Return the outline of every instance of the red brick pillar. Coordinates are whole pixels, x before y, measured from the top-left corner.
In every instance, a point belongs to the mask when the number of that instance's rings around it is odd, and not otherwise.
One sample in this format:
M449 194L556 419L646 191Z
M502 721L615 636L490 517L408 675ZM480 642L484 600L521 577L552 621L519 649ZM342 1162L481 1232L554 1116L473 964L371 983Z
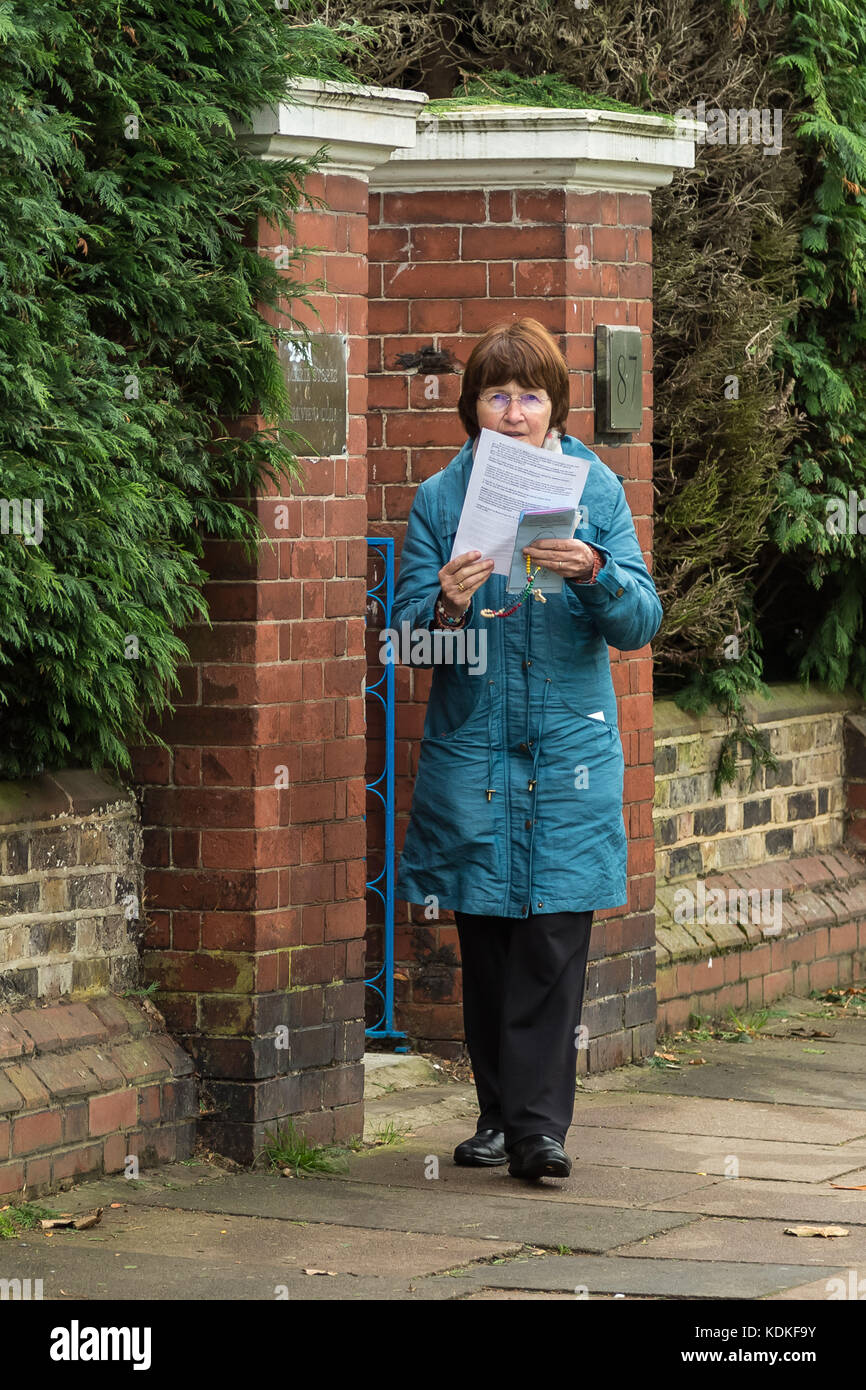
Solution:
M441 118L425 127L414 152L397 155L371 179L369 449L368 503L371 533L396 536L398 550L417 484L448 463L466 439L456 411L461 369L480 334L498 320L531 315L557 335L573 380L568 429L622 477L646 564L652 563L652 355L651 190L692 159L692 135L672 138L669 121L609 113L485 109ZM595 919L584 1016L589 1033L588 1062L592 1070L622 1064L654 1050L655 1018L652 656L650 646L636 652L610 652L625 760L624 809L629 846L629 902ZM458 938L450 911L428 920L423 907L400 904L396 943L398 1008L396 1021L419 1045L452 1057L462 1051ZM643 426L620 443L595 444L594 382L595 326L638 325L643 333ZM432 672L397 666L397 847L403 842Z
M305 481L260 495L256 509L274 548L264 542L250 564L233 544L208 543L206 592L213 628L198 624L183 634L191 653L176 714L159 728L171 751L138 751L137 776L144 789L147 933L144 970L158 985L157 1001L174 1035L195 1057L206 1107L206 1140L219 1151L248 1162L289 1116L310 1142L339 1142L363 1130L365 863L365 728L366 446L367 176L399 143L412 143L421 96L372 89L360 96L341 86L306 81L294 92L291 105L261 116L249 144L265 159L305 154L328 142L329 172L309 178L305 191L325 198L326 211L307 203L294 220L295 238L284 228L260 228L261 253L283 246L316 247L299 272L308 280L322 275L326 289L313 297L319 318L295 301L291 310L314 332L348 336L348 450L304 461Z

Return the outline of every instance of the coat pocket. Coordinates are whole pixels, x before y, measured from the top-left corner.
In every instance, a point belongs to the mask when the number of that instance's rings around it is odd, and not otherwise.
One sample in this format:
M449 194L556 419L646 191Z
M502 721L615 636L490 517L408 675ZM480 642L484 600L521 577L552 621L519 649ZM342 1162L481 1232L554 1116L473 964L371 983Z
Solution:
M621 841L624 764L621 741L616 727L582 715L576 716L561 706L554 728L545 727L538 766L538 833L554 853L589 861Z
M483 676L470 674L464 669L440 665L435 671L425 719L424 738L431 740L450 740L471 733L487 737L488 709L487 685Z
M493 796L489 799L491 756L488 744L486 713L482 727L477 710L465 726L446 737L423 738L421 748L403 854L413 862L416 879L423 880L425 871L438 880L451 879L474 883L480 891L500 893L504 866L505 817L503 781L494 761Z

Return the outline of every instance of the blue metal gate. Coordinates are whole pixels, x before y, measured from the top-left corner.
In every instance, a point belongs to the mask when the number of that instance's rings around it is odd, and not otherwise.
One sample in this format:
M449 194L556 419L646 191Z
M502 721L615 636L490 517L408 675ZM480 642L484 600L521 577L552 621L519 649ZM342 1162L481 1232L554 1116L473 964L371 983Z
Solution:
M381 898L383 909L383 962L380 969L363 983L382 1000L382 1011L375 1024L365 1029L367 1038L406 1039L406 1033L394 1028L394 879L395 873L394 790L395 679L393 662L384 662L380 678L365 688L365 696L380 700L385 710L384 766L381 773L367 785L367 791L379 797L384 807L384 862L381 872L365 886ZM367 608L379 606L384 621L382 626L390 629L394 584L394 539L389 537L367 537L368 554L373 560L373 576L367 591ZM409 1052L406 1044L395 1046L395 1052ZM382 573L377 579L380 559Z

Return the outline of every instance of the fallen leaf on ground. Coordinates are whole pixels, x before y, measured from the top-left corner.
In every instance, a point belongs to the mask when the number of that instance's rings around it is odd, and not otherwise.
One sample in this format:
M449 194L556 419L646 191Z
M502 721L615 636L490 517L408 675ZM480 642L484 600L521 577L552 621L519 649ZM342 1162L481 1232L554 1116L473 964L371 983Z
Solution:
M831 1183L829 1186L843 1190L859 1190L866 1191L866 1184L860 1185L847 1185L835 1183Z
M124 1204L116 1202L110 1204L110 1209L114 1209L121 1208Z
M155 1005L148 999L142 997L139 1001L140 1007L164 1029L166 1026L166 1021L163 1015Z
M699 1057L690 1059L689 1064L692 1065L699 1065L706 1064L706 1059Z
M309 1275L327 1275L336 1277L336 1271L331 1271L308 1268L304 1268L303 1273Z
M103 1212L103 1208L99 1207L94 1211L76 1219L73 1223L74 1229L79 1230L86 1230L91 1228L100 1222Z
M677 1057L673 1054L666 1052L656 1051L653 1055L668 1061L678 1061Z
M798 1226L785 1228L784 1233L796 1236L809 1237L813 1236L826 1237L835 1237L846 1236L850 1234L848 1230L840 1226Z
M71 1214L62 1214L55 1218L41 1220L41 1228L48 1234L57 1229L71 1228L78 1230L86 1230L96 1225L101 1219L103 1208L99 1207L92 1212L79 1216Z

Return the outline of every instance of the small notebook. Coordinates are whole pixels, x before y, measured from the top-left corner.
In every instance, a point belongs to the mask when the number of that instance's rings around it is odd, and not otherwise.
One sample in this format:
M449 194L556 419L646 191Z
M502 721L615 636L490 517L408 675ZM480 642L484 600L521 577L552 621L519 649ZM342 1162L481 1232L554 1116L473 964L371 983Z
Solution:
M578 508L568 508L521 511L518 524L511 564L507 592L520 592L527 582L526 567L526 557L522 553L522 548L540 539L552 538L568 540L574 537ZM532 588L547 594L557 594L562 592L563 576L548 568L540 568ZM533 572L538 562L531 558Z

